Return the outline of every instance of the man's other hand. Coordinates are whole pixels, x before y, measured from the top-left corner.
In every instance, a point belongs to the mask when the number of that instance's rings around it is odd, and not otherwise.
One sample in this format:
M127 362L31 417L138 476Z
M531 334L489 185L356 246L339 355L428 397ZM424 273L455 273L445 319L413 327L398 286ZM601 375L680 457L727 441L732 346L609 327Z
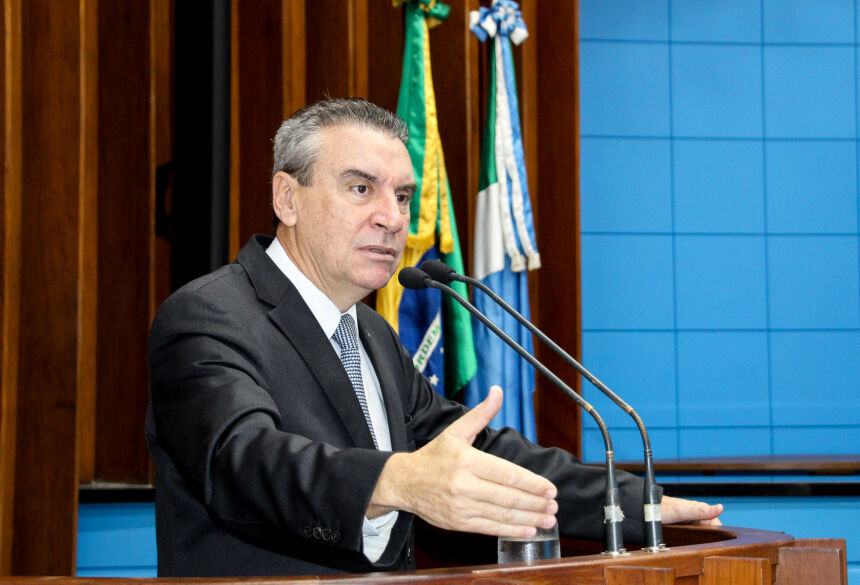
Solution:
M664 524L682 524L680 523L718 526L722 524L718 517L723 511L723 504L710 505L706 503L697 501L664 496L661 505L661 511Z
M493 386L485 400L452 424L427 445L412 453L397 453L390 457L383 469L366 512L369 519L396 508L414 513L434 525L446 529L500 536L528 538L534 535L537 527L553 527L558 506L555 500L557 488L546 479L508 461L475 449L472 445L478 433L486 427L501 407L503 396L501 388Z

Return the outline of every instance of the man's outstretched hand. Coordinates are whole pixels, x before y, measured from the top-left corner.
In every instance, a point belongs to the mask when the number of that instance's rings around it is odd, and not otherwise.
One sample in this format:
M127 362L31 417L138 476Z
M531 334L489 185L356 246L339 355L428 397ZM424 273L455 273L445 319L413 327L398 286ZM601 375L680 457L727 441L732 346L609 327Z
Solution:
M501 407L503 396L500 388L494 385L485 400L452 424L431 442L413 453L397 453L391 456L384 467L371 498L366 515L371 518L395 509L411 512L440 528L499 536L528 538L534 535L538 526L548 528L554 525L558 506L555 500L557 488L546 479L508 461L475 449L472 445L478 433L486 427Z
M661 504L661 511L664 524L693 524L717 526L722 524L718 517L723 511L723 504L710 505L706 503L692 500L681 499L668 496L663 496Z
M555 500L557 488L546 479L513 463L475 449L472 445L478 433L486 427L501 407L503 395L499 386L493 386L485 400L452 424L431 442L413 453L396 453L389 458L381 473L366 513L369 519L396 509L410 512L441 528L499 536L528 538L534 535L538 526L549 528L553 526L558 506ZM690 523L705 525L722 525L719 519L723 506L665 496L662 500L662 517L665 524Z

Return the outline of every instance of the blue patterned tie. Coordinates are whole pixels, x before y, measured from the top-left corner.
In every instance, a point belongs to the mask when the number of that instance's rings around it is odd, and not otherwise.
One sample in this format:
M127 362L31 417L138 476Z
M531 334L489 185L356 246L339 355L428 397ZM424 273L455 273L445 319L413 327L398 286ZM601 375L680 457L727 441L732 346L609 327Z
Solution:
M339 324L331 338L341 347L340 359L352 384L367 423L375 447L378 447L365 395L361 373L361 360L357 340L356 331L353 319L350 314L343 314Z

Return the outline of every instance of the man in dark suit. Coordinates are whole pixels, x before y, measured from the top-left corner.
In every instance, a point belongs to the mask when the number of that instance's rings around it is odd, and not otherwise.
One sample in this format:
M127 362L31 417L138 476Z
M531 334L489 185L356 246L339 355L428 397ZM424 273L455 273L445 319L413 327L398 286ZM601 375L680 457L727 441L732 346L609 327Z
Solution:
M416 188L406 147L407 131L400 119L363 100L329 100L308 106L284 122L275 139L273 207L277 220L276 239L256 235L242 250L235 262L184 286L165 302L153 323L150 346L151 398L146 435L157 473L157 528L159 575L282 575L414 568L411 521L415 514L442 528L524 538L558 521L562 534L602 537L604 471L583 465L563 450L538 448L512 430L495 431L484 428L501 406L502 390L494 388L483 403L471 411L434 393L383 318L359 301L389 280L399 266L408 233L409 203ZM642 538L642 488L639 479L620 472L626 538ZM716 521L722 507L664 497L663 521Z

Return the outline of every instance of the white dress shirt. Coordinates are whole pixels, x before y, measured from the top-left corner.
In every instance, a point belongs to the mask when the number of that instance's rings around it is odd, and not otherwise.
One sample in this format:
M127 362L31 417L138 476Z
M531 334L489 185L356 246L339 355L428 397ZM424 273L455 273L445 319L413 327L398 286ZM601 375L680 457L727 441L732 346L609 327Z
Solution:
M267 249L267 254L294 285L320 325L336 352L340 355L340 347L332 338L340 322L342 314L333 301L302 273L285 251L276 237ZM379 450L391 451L391 443L389 427L379 382L363 344L359 338L358 343L361 360L361 373L370 417ZM373 519L364 519L362 530L364 555L372 562L376 562L381 556L389 540L391 531L397 518L397 510ZM351 315L357 324L357 311L354 304L346 313Z

